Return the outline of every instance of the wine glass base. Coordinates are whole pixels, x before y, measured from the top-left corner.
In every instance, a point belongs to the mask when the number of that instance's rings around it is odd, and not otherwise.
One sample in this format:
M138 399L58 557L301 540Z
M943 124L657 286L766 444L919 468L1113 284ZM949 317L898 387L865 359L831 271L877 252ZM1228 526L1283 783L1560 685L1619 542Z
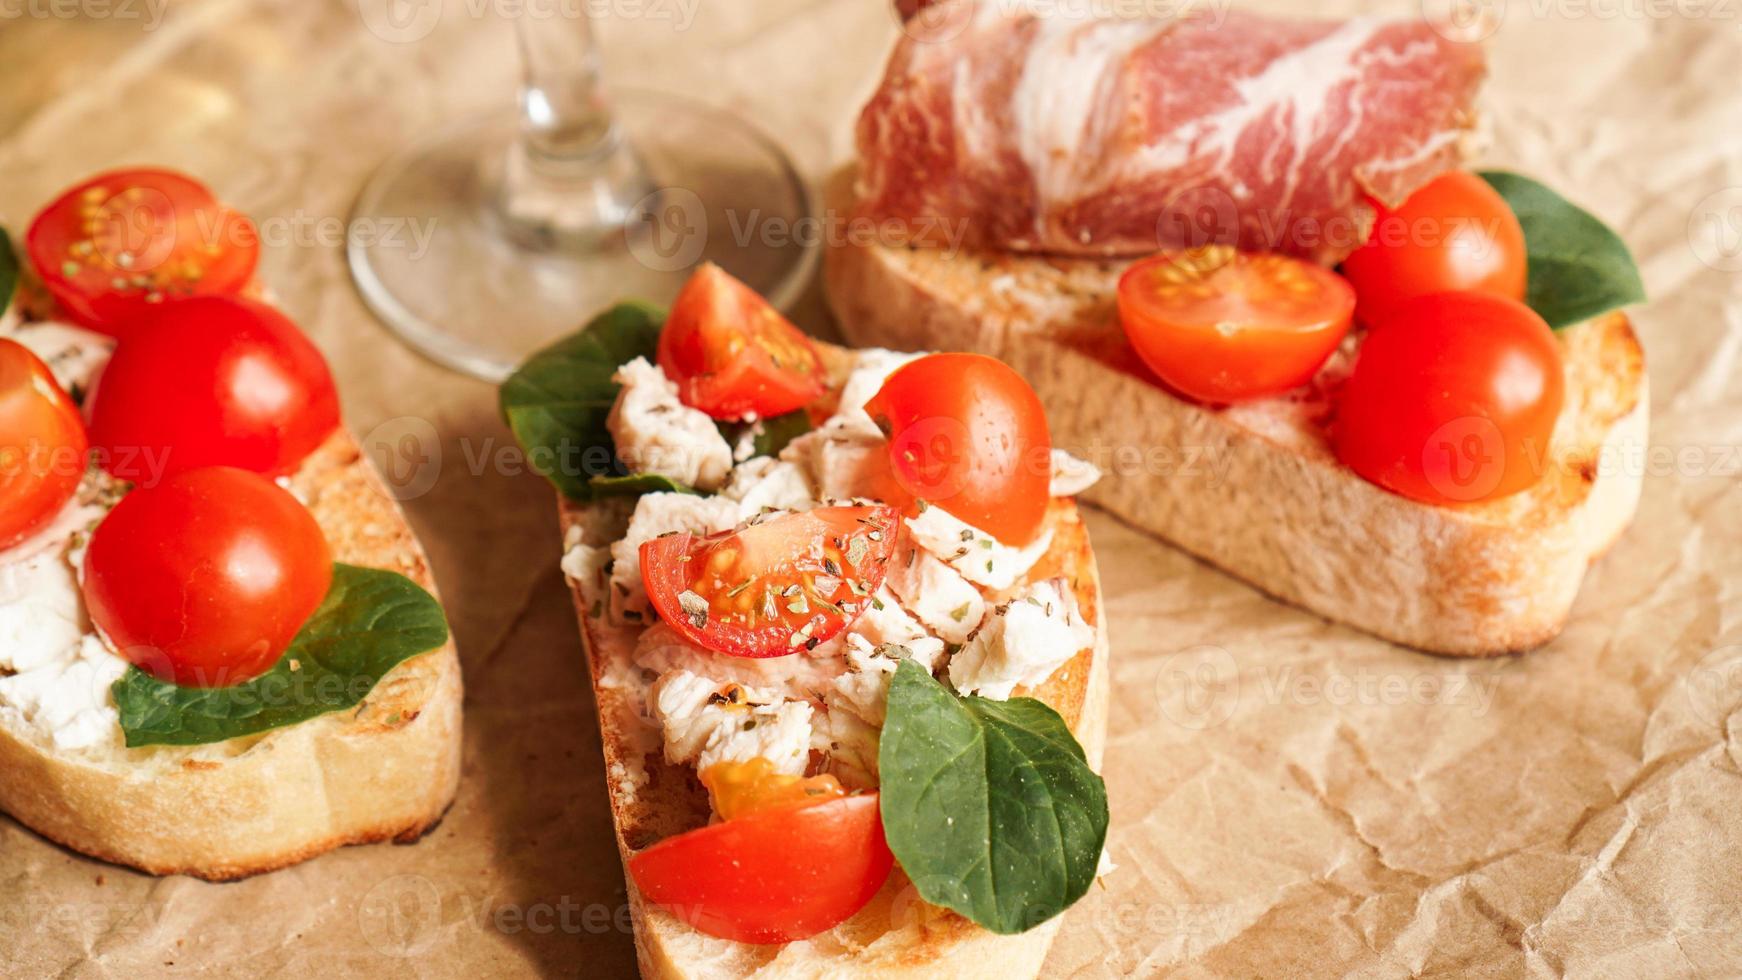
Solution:
M655 189L619 227L609 227L584 246L554 242L544 248L530 247L525 234L503 220L499 200L501 168L518 136L518 119L510 114L463 122L411 146L384 163L366 185L351 214L346 256L362 299L395 335L438 363L494 383L506 378L528 355L567 334L615 302L633 298L667 305L699 262L714 261L784 309L802 292L817 258L811 201L803 181L778 145L746 120L690 99L626 89L612 98L616 120Z

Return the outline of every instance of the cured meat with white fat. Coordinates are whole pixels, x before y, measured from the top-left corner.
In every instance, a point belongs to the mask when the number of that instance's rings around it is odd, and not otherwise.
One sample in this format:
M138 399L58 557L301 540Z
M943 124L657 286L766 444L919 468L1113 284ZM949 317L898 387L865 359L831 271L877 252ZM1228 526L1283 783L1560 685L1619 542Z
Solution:
M1460 164L1474 120L1472 104L1486 69L1479 46L1449 39L1425 22L1406 20L1300 21L1234 13L1135 18L1096 15L1090 7L1039 0L947 0L908 23L882 84L858 120L861 213L921 244L1083 255L1126 255L1215 243L1293 254L1332 264L1363 243L1374 215L1367 196L1395 206L1432 177Z

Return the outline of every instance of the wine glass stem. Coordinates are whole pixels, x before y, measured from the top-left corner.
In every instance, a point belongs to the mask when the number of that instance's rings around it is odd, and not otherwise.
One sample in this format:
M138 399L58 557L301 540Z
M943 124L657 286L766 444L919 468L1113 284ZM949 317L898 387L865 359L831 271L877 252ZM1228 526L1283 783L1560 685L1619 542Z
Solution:
M498 197L502 215L511 233L524 244L537 248L570 250L597 248L607 239L622 236L639 202L653 192L652 182L615 123L601 80L600 60L589 14L533 16L524 8L514 22L524 70L520 99L520 135L507 160Z

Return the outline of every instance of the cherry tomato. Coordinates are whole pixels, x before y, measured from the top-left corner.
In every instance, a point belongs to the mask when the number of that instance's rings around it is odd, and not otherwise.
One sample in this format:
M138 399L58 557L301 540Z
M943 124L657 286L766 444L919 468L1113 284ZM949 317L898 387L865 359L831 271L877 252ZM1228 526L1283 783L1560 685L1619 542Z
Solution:
M0 550L15 545L50 522L76 492L87 463L87 436L77 407L57 383L48 367L32 351L15 341L0 339Z
M866 905L886 881L894 862L884 837L876 793L762 810L666 839L638 853L628 861L629 873L644 896L700 931L723 939L758 944L791 942L808 938L843 922Z
M1507 496L1533 486L1542 476L1552 434L1563 404L1564 370L1559 343L1543 319L1521 303L1482 293L1439 293L1407 302L1367 336L1351 377L1341 391L1333 437L1338 458L1368 480L1412 499L1435 504L1475 502Z
M779 516L707 538L681 532L642 543L640 551L644 583L652 603L661 618L699 646L733 656L755 658L781 656L816 647L842 631L858 617L882 583L900 525L900 514L891 507L832 507Z
M756 757L746 761L725 761L714 764L699 774L701 782L709 791L715 812L724 820L798 803L817 802L844 797L848 794L835 776L827 774L803 777L778 772L768 758Z
M269 479L241 470L218 466L179 474L158 485L129 492L93 532L87 553L83 591L91 618L127 660L162 680L193 687L223 687L242 683L272 668L325 596L332 578L332 556L321 529L304 506Z
M1283 255L1242 253L1220 245L1157 255L1133 265L1120 280L1116 297L1124 331L1139 356L1168 386L1189 397L1208 403L1229 403L1277 394L1308 382L1340 344L1351 326L1356 294L1343 279L1319 266Z
M977 354L933 354L911 362L892 373L865 409L890 437L890 458L898 481L910 495L929 502L1006 543L1021 545L1032 541L1041 530L1050 498L1050 436L1043 407L1033 389L1012 369L997 359Z
M233 466L268 475L287 475L335 431L339 422L338 400L329 370L320 352L285 315L259 302L231 297L206 297L164 305L136 323L137 332L121 342L91 391L90 436L105 469L115 477L138 482L212 465Z
M678 384L681 401L718 419L742 419L753 413L763 419L787 413L807 405L822 394L827 382L822 363L812 342L757 293L710 262L699 268L676 298L661 335L657 352L658 365Z
M118 337L130 331L133 318L166 301L191 296L237 294L251 282L259 254L258 233L250 219L220 204L203 184L177 173L153 168L104 173L71 188L36 217L26 236L28 254L44 284L71 320Z
M1368 243L1347 258L1341 269L1357 291L1357 317L1369 326L1386 320L1400 304L1417 296L1450 291L1476 291L1522 301L1527 283L1526 245L1521 225L1505 199L1478 175L1464 171L1451 171L1422 187L1394 212L1372 201L1379 214Z

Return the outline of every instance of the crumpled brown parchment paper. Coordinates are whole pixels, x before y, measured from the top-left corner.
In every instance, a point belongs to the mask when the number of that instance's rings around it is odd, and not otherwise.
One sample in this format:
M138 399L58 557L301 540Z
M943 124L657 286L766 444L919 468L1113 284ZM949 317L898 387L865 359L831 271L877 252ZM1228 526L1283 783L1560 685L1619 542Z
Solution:
M1120 868L1071 913L1045 967L1048 975L1325 976L1713 976L1742 974L1742 216L1742 7L1717 0L1497 0L1475 4L1497 21L1485 106L1494 141L1486 162L1532 172L1608 219L1635 248L1654 300L1636 316L1651 367L1653 439L1636 526L1592 572L1565 636L1531 656L1473 664L1412 654L1284 606L1099 514L1090 517L1110 604L1115 689L1106 770L1115 813L1109 851ZM489 388L421 362L373 323L350 288L336 231L369 169L393 148L462 112L510 110L516 70L506 4L474 0L402 8L401 21L384 21L381 0L88 0L58 5L0 4L0 218L16 231L59 188L100 167L154 161L201 174L269 233L262 275L332 359L352 427L380 447L406 431L424 434L407 476L409 514L432 556L464 659L468 687L465 785L446 822L417 846L354 848L238 885L152 879L66 853L0 816L0 976L631 975L634 962L596 735L546 486L517 470ZM754 116L816 181L851 157L850 122L898 29L880 0L617 0L601 3L607 65L617 78L696 95ZM833 330L814 290L798 319L825 336ZM1414 2L1366 7L1410 16Z

